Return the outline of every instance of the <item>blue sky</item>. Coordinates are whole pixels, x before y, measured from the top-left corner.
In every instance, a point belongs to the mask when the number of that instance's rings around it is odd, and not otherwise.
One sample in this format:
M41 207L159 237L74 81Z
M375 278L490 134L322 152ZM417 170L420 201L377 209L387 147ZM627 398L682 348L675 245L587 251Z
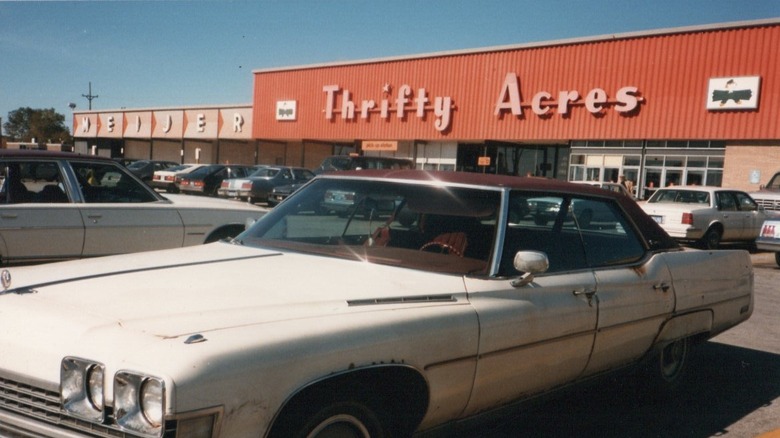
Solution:
M780 0L649 0L556 0L536 1L514 0L444 0L324 1L202 0L198 1L0 1L0 115L5 123L8 112L20 107L51 108L66 116L66 125L72 126L68 103L75 103L78 110L88 110L88 84L92 82L93 110L251 103L253 69L364 59L535 42L678 27L780 17Z

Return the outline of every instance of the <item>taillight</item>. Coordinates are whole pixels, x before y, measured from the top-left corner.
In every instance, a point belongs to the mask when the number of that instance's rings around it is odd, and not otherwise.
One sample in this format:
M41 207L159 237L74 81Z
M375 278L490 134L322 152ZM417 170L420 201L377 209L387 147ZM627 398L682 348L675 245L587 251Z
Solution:
M775 225L764 225L762 228L761 236L764 237L774 238L775 234Z
M220 186L223 188L228 188L229 186L229 182L226 180L225 180L221 182Z
M693 224L693 214L688 212L682 214L682 218L681 222L682 224L691 225Z
M248 190L252 188L252 183L250 182L244 182L243 184L242 182L241 188L245 190Z
M191 181L190 184L192 186L200 188L204 187L204 181L200 180L201 181Z

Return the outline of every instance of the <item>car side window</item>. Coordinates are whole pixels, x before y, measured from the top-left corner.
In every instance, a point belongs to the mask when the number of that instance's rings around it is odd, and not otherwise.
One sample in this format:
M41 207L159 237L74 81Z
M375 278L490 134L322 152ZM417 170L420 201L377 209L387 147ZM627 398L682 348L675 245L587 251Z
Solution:
M718 204L718 208L722 211L737 211L737 204L734 198L731 193L727 192L718 192L717 195Z
M615 265L640 259L644 254L644 247L615 202L605 199L573 198L557 195L549 196L519 192L510 194L508 223L500 267L500 275L518 275L513 266L514 255L520 250L534 250L546 253L550 263L548 272L559 272Z
M71 165L77 177L85 202L90 203L137 203L158 201L153 194L140 183L131 177L128 172L120 167L107 163L79 162L72 162Z
M748 195L742 192L735 192L734 194L737 200L738 206L741 211L754 211L758 210L758 207L754 200Z
M604 199L575 198L571 201L568 214L564 222L564 227L571 223L570 227L579 230L585 249L587 264L593 268L610 266L633 262L642 258L645 252L643 244L616 203L610 200Z
M28 203L68 203L69 199L58 164L54 161L10 161L0 163L0 197L3 203L13 204Z
M510 195L508 220L501 260L499 275L514 276L520 274L513 267L514 256L518 251L531 250L544 252L547 256L550 264L548 272L556 272L583 269L588 267L582 240L576 227L564 221L565 212L568 208L570 200L558 195L548 196L541 194L515 191Z

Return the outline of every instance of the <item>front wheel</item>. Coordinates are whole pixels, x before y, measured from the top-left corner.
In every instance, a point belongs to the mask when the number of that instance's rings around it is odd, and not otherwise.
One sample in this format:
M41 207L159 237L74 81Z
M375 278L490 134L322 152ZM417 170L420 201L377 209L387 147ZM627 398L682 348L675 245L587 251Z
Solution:
M377 415L363 404L353 401L343 401L312 409L302 419L299 415L280 436L299 438L383 438L387 435Z

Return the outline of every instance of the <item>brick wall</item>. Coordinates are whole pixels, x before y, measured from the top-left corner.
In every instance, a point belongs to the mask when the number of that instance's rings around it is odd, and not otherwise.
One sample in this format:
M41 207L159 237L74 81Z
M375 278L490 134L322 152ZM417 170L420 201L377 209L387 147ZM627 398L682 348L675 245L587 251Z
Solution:
M761 184L766 184L775 172L780 171L780 145L776 142L742 142L740 143L729 143L726 149L724 167L723 186L726 187L744 190L749 192L758 190ZM754 170L760 172L760 181L756 184L751 183L751 174Z

